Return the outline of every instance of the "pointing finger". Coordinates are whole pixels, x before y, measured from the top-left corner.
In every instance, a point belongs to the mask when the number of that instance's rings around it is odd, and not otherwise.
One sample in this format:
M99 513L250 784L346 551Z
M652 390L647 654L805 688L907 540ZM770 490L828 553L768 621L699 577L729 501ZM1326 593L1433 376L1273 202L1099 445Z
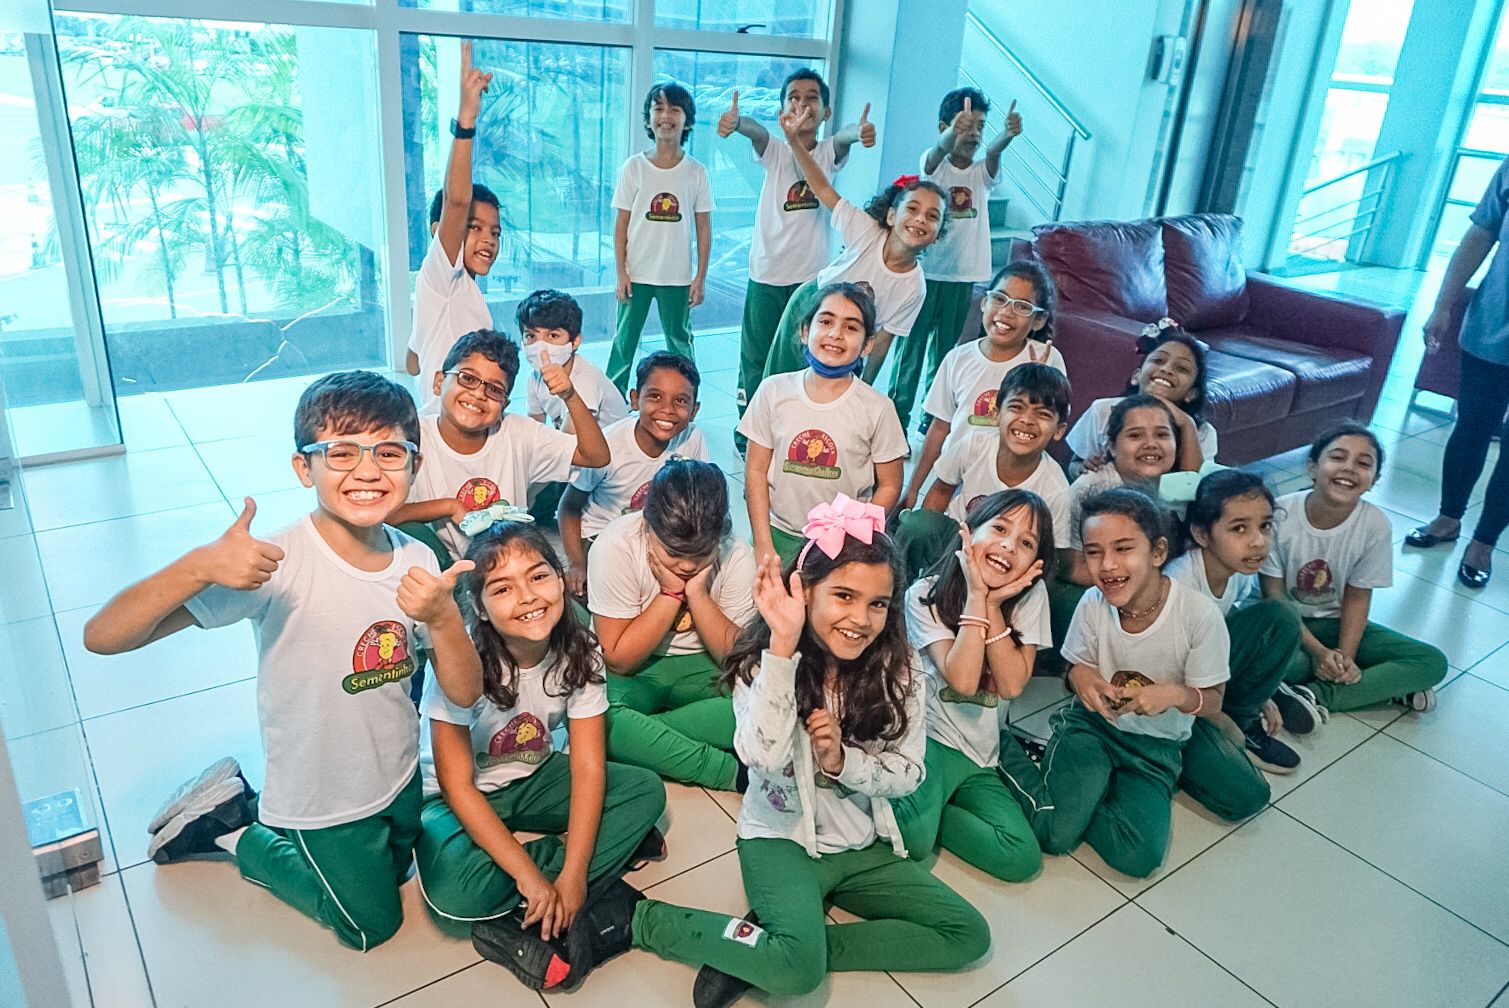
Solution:
M463 71L471 70L473 63L473 44L469 39L461 42L461 58Z

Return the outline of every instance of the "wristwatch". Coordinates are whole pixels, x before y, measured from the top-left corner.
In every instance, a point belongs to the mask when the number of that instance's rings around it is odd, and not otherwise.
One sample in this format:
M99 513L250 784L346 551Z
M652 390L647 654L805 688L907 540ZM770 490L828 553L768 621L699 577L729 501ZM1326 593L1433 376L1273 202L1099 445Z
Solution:
M453 136L458 139L467 140L474 138L476 134L476 127L467 128L460 126L458 120L452 118L450 125L450 130Z

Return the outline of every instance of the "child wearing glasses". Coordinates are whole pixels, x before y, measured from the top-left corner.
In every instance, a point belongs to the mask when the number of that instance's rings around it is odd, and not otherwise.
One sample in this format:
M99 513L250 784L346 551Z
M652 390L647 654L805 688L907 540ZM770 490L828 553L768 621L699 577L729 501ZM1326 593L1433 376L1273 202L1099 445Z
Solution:
M85 646L101 655L128 652L189 627L217 627L252 620L259 654L257 701L265 759L264 790L255 793L234 758L222 758L173 793L149 824L149 856L159 864L215 857L233 859L243 876L334 931L343 945L366 952L392 937L403 921L399 885L407 876L420 826L419 723L409 689L420 647L429 650L436 682L449 703L467 709L481 697L482 669L453 596L457 578L473 564L459 563L443 576L431 551L385 523L407 494L418 463L419 425L410 392L380 375L359 371L324 376L305 389L296 410L294 471L317 498L314 512L265 538L252 536L253 499L222 536L116 595L88 622Z
M564 401L575 433L571 434L504 410L519 369L519 345L496 331L484 328L463 336L451 349L433 383L441 405L439 414L420 416L420 437L426 456L410 487L408 502L395 511L389 521L426 542L442 556L442 568L466 552L470 539L460 526L469 513L494 508L524 508L529 485L568 479L572 466L597 467L608 465L611 455L598 421L573 387L571 375L558 365L548 365L541 377L551 395Z
M1047 272L1034 261L1010 263L996 274L981 304L983 336L953 349L943 359L923 404L930 422L923 447L899 507L912 508L944 448L962 437L996 438L999 431L997 393L1007 373L1022 363L1044 363L1068 375L1062 355L1052 345L1056 290ZM983 443L972 446L980 452L990 452L990 447Z

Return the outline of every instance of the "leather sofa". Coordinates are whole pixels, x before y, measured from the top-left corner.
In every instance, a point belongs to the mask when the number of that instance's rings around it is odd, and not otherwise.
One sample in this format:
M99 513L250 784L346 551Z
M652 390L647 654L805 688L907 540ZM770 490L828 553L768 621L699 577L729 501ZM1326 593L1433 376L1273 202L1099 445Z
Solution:
M1070 371L1075 417L1096 398L1121 395L1140 362L1135 345L1144 325L1168 315L1208 345L1207 418L1219 432L1219 462L1236 466L1308 444L1323 430L1345 419L1371 420L1403 326L1402 310L1295 288L1267 275L1246 273L1241 256L1241 219L1226 214L1200 214L1122 222L1051 223L1033 228L1032 254L1050 270L1061 299L1054 340Z

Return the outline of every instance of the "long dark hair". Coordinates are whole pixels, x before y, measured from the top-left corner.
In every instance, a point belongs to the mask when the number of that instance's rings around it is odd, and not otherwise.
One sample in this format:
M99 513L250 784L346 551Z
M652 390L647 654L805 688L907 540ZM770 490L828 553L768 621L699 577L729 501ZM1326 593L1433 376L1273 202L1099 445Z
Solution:
M1037 534L1037 550L1034 559L1043 561L1044 571L1038 581L1046 581L1054 559L1054 542L1051 511L1041 497L1031 491L1020 489L1011 489L986 496L967 512L965 523L972 533L998 517L1024 506L1032 512ZM924 575L937 577L930 592L921 599L921 603L932 608L940 622L956 634L969 587L958 554L958 540L950 539L950 547ZM1001 603L1001 612L1006 625L1012 628L1013 641L1021 642L1013 620L1016 604L1030 591L1030 587L1018 595Z
M819 548L808 550L799 573L803 587L812 587L848 564L876 564L889 568L893 581L889 610L884 628L857 659L839 662L806 625L797 645L801 656L796 673L796 700L801 714L827 706L825 684L830 666L835 670L841 736L854 741L895 740L905 736L909 721L905 703L911 687L911 648L906 637L903 614L905 582L891 537L878 532L869 545L847 536L837 556L831 559ZM751 682L758 670L761 652L769 646L771 632L763 617L758 616L742 630L726 659L725 686ZM794 561L782 573L787 584L796 565Z
M465 557L477 565L460 579L471 637L482 663L483 694L500 708L509 709L516 704L518 665L503 636L486 617L481 593L487 576L509 550L518 550L538 554L560 578L565 574L554 548L534 524L501 520L473 539ZM604 682L596 637L590 629L573 615L569 597L563 588L563 611L548 640L550 652L556 657L551 670L558 673L562 693L551 692L548 674L545 691L551 696L565 696L590 684Z
M1227 501L1235 498L1260 497L1266 500L1271 508L1277 508L1275 495L1258 474L1244 470L1232 468L1214 471L1202 478L1197 487L1194 500L1187 505L1185 520L1182 525L1181 554L1198 545L1192 531L1197 528L1208 534L1220 519Z
M1028 338L1040 341L1051 341L1054 336L1054 320L1057 312L1058 302L1056 287L1051 276L1041 264L1032 260L1018 260L1005 265L993 276L987 291L1002 287L1005 280L1014 277L1028 281L1035 288L1034 303L1043 311L1044 325L1038 330L1030 334Z
M1179 343L1188 349L1196 365L1196 374L1187 399L1179 405L1197 425L1203 421L1207 402L1207 382L1208 370L1206 350L1204 344L1175 323L1162 328L1156 337L1145 335L1137 339L1137 350L1144 359L1159 347L1169 343ZM1143 365L1139 364L1137 371L1128 385L1128 392L1142 391L1139 386L1140 372Z

